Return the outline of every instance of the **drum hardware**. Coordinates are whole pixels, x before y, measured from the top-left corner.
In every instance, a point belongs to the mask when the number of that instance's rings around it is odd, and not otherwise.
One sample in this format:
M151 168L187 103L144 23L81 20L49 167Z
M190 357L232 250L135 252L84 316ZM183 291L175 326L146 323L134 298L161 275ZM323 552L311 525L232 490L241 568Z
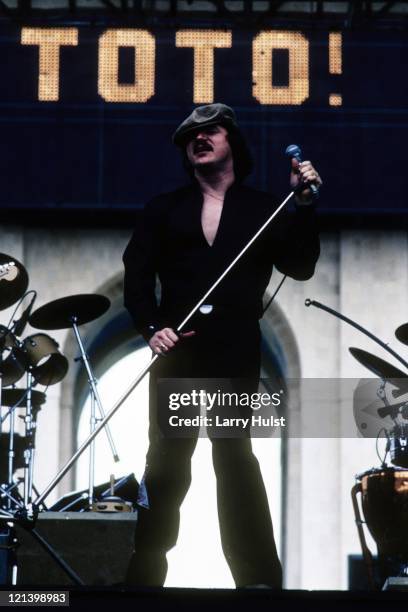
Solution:
M15 454L14 449L15 409L20 406L25 408L25 436L27 445L24 452L24 491L23 495L24 505L30 504L32 495L35 449L34 439L36 424L36 416L40 406L45 400L45 394L33 390L34 384L51 385L61 381L68 369L68 361L58 350L58 344L51 338L44 334L37 334L29 337L21 342L8 328L0 327L4 350L10 349L10 353L6 359L1 362L0 367L2 374L2 386L0 400L1 405L10 407L6 414L0 416L0 425L4 423L5 419L9 418L10 426L8 457L8 470L7 483L11 488L15 468L14 462ZM21 377L22 369L27 373L27 389L3 389L14 383ZM12 511L12 499L9 495L7 499L7 509ZM25 324L22 317L19 322L22 330Z
M406 535L408 520L408 472L404 468L408 467L408 426L405 422L408 417L408 401L392 404L387 400L386 389L387 382L393 388L391 392L393 399L408 393L408 375L404 372L373 354L350 346L350 354L379 378L381 382L376 394L385 406L376 409L378 416L382 419L390 417L394 426L390 429L381 426L378 437L383 429L387 437L386 454L380 468L374 468L356 477L357 482L353 487L351 493L356 524L361 547L370 582L373 588L378 588L375 577L373 556L367 545L357 495L361 494L361 504L366 524L377 545L382 579L395 574L408 575L408 539ZM323 310L347 323L373 340L408 369L408 363L385 343L363 327L344 315L318 302L308 299L304 302L307 307L312 305ZM408 323L396 329L396 336L403 344L408 344ZM389 452L391 456L391 461L398 467L390 467L384 462ZM365 413L371 412L366 408Z
M387 437L386 453L385 457L390 454L391 463L398 467L408 468L408 423L404 422L408 420L408 400L391 405L387 398L386 389L387 382L384 379L377 393L377 395L385 405L377 410L378 416L383 419L390 417L393 423L393 427L389 430L384 426L384 430Z
M403 395L408 392L408 374L379 357L361 349L354 347L349 347L350 352L356 360L382 380L384 387L387 382L396 388L391 392L394 398ZM369 331L351 319L319 302L307 298L305 301L305 307L314 306L323 310L347 323L370 338L383 348L408 369L408 362L401 357L385 343ZM402 467L408 466L407 437L397 438L399 430L394 428L391 432L392 446L391 444L393 451L391 456L393 463ZM408 324L405 324L396 330L396 336L404 341L406 332L408 332ZM388 403L384 402L386 408ZM383 398L385 396L383 388Z
M20 485L24 486L24 477L16 477L15 475L14 479L13 486L8 489L8 485L0 485L0 490L4 492L4 496L14 489L16 489L16 497L12 498L13 503L21 508L24 508L23 497L19 494L18 488ZM18 467L14 466L16 471L20 467L24 468L24 463L25 459L23 454L22 465ZM35 494L38 495L38 491L33 482L32 489ZM48 510L45 504L43 504L41 510L44 511Z
M72 327L80 352L79 360L83 361L88 377L88 382L90 393L90 436L96 429L99 422L105 418L105 414L97 388L97 382L93 374L89 359L84 347L78 327L99 317L107 311L110 306L110 302L105 296L93 294L81 294L58 299L39 308L30 317L29 322L34 328L48 329L68 329ZM94 481L95 447L93 441L90 445L89 462L89 486L88 491L89 505L90 509L94 501ZM106 425L105 430L115 462L120 460L108 425ZM98 408L101 419L96 418L96 405Z
M28 283L28 276L23 266L15 260L0 254L0 310L7 308L19 301L10 320L11 327L0 326L0 431L4 422L8 418L10 431L5 435L8 440L4 482L0 486L0 530L7 525L10 545L13 551L18 544L14 527L15 522L29 530L35 538L77 585L83 585L81 579L34 528L40 506L32 504L33 492L38 498L39 494L34 485L33 480L35 449L36 416L45 399L45 394L33 389L36 384L47 386L60 382L67 372L69 362L58 350L58 344L46 334L35 334L20 342L20 337L28 321L37 293L32 290L33 296L29 305L23 312L19 320L13 321L15 313L23 301ZM26 435L22 438L15 434L16 410L19 406L25 409L24 419ZM17 563L15 557L8 561L8 569L12 568L12 585L17 583ZM25 372L27 376L27 389L4 388L14 385ZM13 472L22 467L24 471L24 477L16 480ZM23 439L24 449L22 453L18 443ZM2 414L2 406L9 408L6 414ZM23 496L18 488L22 484ZM43 503L40 508L46 509Z
M25 436L27 444L24 454L25 463L24 468L24 506L26 507L31 503L32 498L33 475L35 452L35 438L36 422L33 417L32 404L32 386L33 376L30 368L27 374L27 390L25 422Z
M93 374L89 360L84 348L77 324L77 320L76 316L72 316L72 325L74 332L80 351L82 361L86 369L88 376L88 382L90 390L90 408L91 412L90 421L90 436L96 430L98 423L102 421L105 417L105 413L100 399L96 384L98 384ZM89 474L89 492L88 496L89 504L91 508L94 501L94 476L95 454L95 445L93 441L90 447ZM115 462L119 462L119 458L108 424L105 429L113 456ZM97 404L101 418L97 420L95 409Z
M354 396L354 414L357 425L363 420L364 430L359 426L360 430L364 436L369 437L377 435L377 441L383 430L387 439L386 450L383 465L385 465L385 459L389 453L391 463L400 468L408 468L408 400L395 403L390 403L387 396L387 385L392 386L399 383L400 379L383 379L378 386L378 382L374 379L362 387L358 387ZM378 402L373 402L369 396L376 395L383 405L378 408ZM363 358L365 359L368 354L370 361L372 356L368 352ZM377 385L376 393L374 393L373 385ZM358 390L363 388L364 392L359 394ZM371 419L371 426L368 425Z
M13 482L13 485L3 484L0 485L0 498L2 499L7 498L10 502L14 508L18 508L20 510L24 508L24 506L17 488L20 482ZM16 491L16 496L14 496L10 493L15 489ZM3 508L3 503L2 506Z
M35 445L36 416L41 405L45 400L45 394L32 389L34 383L30 367L27 373L27 389L4 389L2 402L11 407L6 417L10 420L10 430L8 446L8 483L0 485L0 497L2 501L0 509L0 525L7 523L10 533L10 539L13 551L18 545L15 528L12 526L16 523L28 530L44 549L51 555L54 560L76 584L83 585L83 581L35 529L35 523L39 509L38 505L34 508L31 502L33 491L37 497L39 494L33 483L33 476ZM25 408L24 420L25 424L25 434L24 438L14 435L15 421L15 411L17 407ZM8 563L12 568L12 584L16 584L17 578L17 562L14 554ZM20 467L24 467L24 477L14 481L14 471ZM24 449L22 453L18 443L17 448L21 452L16 455L15 448L15 441L22 441ZM18 487L22 482L23 488L23 498L20 493Z
M9 433L1 435L8 438L8 445L7 454L8 458L7 469L7 486L9 491L15 486L14 477L14 473L17 469L24 468L24 476L23 480L24 486L23 505L29 503L29 499L32 495L34 462L35 442L36 416L42 404L45 400L45 393L32 390L32 378L30 372L27 372L27 379L28 389L7 389L3 391L3 404L9 406L8 412L0 418L2 423L9 417ZM24 419L25 427L25 433L24 437L18 436L15 432L15 421L17 408L25 408L25 415L19 417ZM7 506L8 510L12 510L12 503L17 500L7 495ZM16 442L18 445L16 449Z
M396 404L390 405L387 401L387 403L384 407L377 410L378 414L381 418L385 418L389 415L394 421L400 414L404 419L408 419L408 401L404 402L400 402Z
M353 487L351 493L356 524L363 557L371 586L375 589L380 587L379 577L382 583L389 577L396 574L401 575L408 572L408 546L404 535L408 524L408 455L407 441L408 437L408 401L390 404L387 395L387 384L395 383L395 379L389 380L382 379L376 391L376 395L383 405L370 403L371 413L383 420L390 418L392 425L386 423L379 430L376 441L376 446L380 435L383 431L387 440L385 454L380 468L374 468L356 477L358 482ZM366 524L377 545L378 552L379 568L375 563L366 541L364 531L364 526L358 502L358 494L361 494L361 504ZM396 467L389 467L386 462L387 454ZM366 402L370 400L366 392L363 398ZM369 390L376 383L375 378L370 384ZM371 355L368 359L372 366ZM379 374L386 374L383 370ZM363 360L367 359L365 354Z
M9 488L13 484L14 450L14 443L15 421L15 412L13 409L10 414L10 429L9 440L8 463L8 482ZM11 500L9 496L7 499L7 508L11 511Z
M390 433L387 443L387 450L390 454L391 463L404 468L408 468L408 427L407 425L403 427L397 425Z
M94 443L90 445L89 454L88 493L88 507L92 508L94 501L94 483L95 461L95 445ZM94 431L97 425L97 421L95 409L95 397L93 392L91 392L90 401L90 434Z
M308 307L313 306L317 308L321 309L330 314L338 318L347 323L370 338L371 339L378 344L388 352L396 359L406 368L408 369L408 362L406 361L385 343L376 336L357 323L351 319L329 307L317 301L307 298L305 301L305 306ZM408 375L404 374L403 376L404 378ZM397 375L396 378L400 378Z

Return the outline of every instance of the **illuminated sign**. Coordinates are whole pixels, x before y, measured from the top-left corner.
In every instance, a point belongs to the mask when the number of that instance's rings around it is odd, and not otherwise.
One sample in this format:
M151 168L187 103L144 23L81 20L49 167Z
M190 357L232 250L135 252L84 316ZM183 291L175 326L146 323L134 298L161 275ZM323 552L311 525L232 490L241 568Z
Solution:
M283 153L288 144L299 143L308 159L314 161L325 181L319 205L322 214L405 213L407 187L395 138L406 138L408 96L404 78L407 41L403 32L336 31L332 29L301 30L288 27L268 26L192 27L191 22L177 21L178 25L124 27L106 21L97 26L61 21L51 27L0 23L0 54L8 60L1 64L0 120L2 127L0 159L4 180L0 192L0 209L45 209L82 209L122 211L138 207L155 194L176 188L186 180L180 157L171 140L172 133L195 105L221 101L235 108L240 125L254 155L255 167L248 183L280 195L288 190L288 163Z
M76 46L78 43L78 30L75 28L49 28L45 29L33 28L23 28L21 35L21 43L24 45L35 45L39 47L38 99L41 101L55 101L59 99L60 46Z
M261 105L301 105L309 96L309 42L302 33L289 31L262 31L254 37L252 44L252 95ZM116 28L108 30L100 35L98 43L98 93L107 102L145 103L155 95L155 38L148 30ZM193 103L212 103L214 99L214 61L215 49L230 49L232 45L232 31L224 30L183 29L175 32L175 45L179 48L191 48L194 54L193 89ZM60 56L61 48L68 45L78 45L78 28L22 28L21 43L25 45L36 45L39 49L38 101L59 101ZM119 51L121 47L132 48L134 55L134 81L130 84L120 84L119 79ZM284 86L273 84L273 53L277 50L286 50L288 54L288 84ZM331 32L329 36L329 50L330 74L341 74L341 33ZM329 94L329 105L341 105L341 95Z

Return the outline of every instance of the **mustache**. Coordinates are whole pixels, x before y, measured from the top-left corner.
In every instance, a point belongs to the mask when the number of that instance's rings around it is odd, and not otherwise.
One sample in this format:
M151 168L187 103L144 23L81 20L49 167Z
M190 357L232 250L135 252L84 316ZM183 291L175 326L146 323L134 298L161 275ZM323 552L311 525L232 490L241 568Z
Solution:
M208 143L206 141L200 140L194 144L193 152L196 153L200 151L204 151L209 150L207 151L212 151L212 146Z

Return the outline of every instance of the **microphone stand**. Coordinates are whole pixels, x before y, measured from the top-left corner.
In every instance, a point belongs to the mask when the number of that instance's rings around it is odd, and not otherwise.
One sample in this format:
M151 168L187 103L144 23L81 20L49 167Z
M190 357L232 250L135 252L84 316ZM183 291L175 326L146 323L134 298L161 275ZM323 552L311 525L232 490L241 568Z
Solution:
M41 504L60 481L108 422L126 400L155 363L159 356L156 354L142 370L134 381L124 394L100 422L86 440L82 444L71 458L39 496L33 501L33 506L37 507ZM177 328L177 332L180 332L195 313L241 258L288 202L296 193L293 189L254 235L240 252L205 294L197 303Z
M373 334L360 325L349 318L317 301L312 300L308 298L305 301L305 306L307 307L314 306L327 312L340 319L344 321L358 330L367 336L387 351L402 364L408 369L408 363L403 359L393 350L386 344Z

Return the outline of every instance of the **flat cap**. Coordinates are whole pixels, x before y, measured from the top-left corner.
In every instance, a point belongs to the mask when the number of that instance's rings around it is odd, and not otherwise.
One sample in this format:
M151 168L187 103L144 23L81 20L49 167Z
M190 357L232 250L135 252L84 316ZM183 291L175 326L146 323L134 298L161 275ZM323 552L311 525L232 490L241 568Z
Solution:
M221 103L214 103L197 107L193 111L177 128L172 137L173 143L179 146L183 146L188 138L189 134L196 129L217 124L224 126L227 130L229 128L238 129L235 113L231 107Z

